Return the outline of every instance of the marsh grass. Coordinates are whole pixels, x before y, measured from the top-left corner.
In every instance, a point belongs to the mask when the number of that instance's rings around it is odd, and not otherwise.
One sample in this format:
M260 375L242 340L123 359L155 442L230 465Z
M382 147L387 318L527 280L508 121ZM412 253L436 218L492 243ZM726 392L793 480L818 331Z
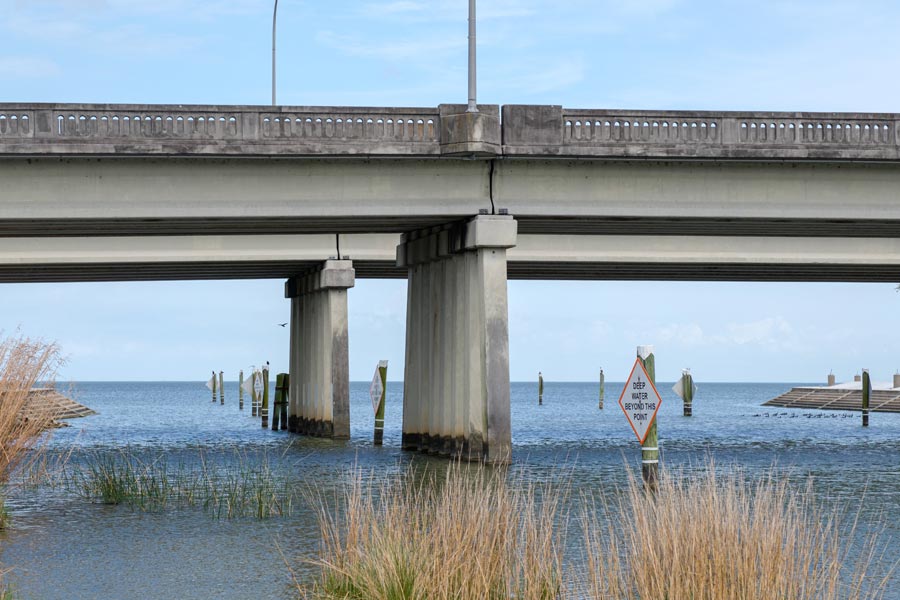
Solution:
M753 482L738 470L722 476L711 462L697 474L662 472L658 494L649 497L635 478L603 498L580 497L571 516L566 510L569 485L564 481L535 487L503 471L453 464L444 476L421 476L413 470L375 482L357 468L351 472L346 489L333 501L318 500L322 544L315 560L320 575L310 585L297 585L300 596L331 599L412 600L551 599L588 598L608 600L741 600L777 598L784 600L881 599L894 566L877 553L874 537L855 545L855 522L815 504L810 487L793 488L786 477L773 472ZM583 542L580 559L563 565L570 520Z
M457 598L542 600L559 597L563 580L559 526L565 487L541 489L518 480L509 481L503 471L452 464L444 475L408 471L370 486L359 469L353 472L345 495L331 506L320 501L319 517L322 546L317 562L322 576L309 594L315 597L378 600L414 598L452 599Z
M93 452L72 461L67 465L65 474L60 480L62 485L75 491L87 500L112 505L124 505L144 511L157 511L169 508L200 507L217 518L231 518L252 517L261 519L292 514L295 493L289 481L273 470L266 455L258 460L251 460L239 452L226 468L210 462L201 454L191 467L183 462L171 464L161 455L148 460L130 451L114 452Z
M52 386L58 369L62 362L58 347L54 344L17 335L0 339L0 484L6 485L14 469L40 456L39 449L45 433L52 424L52 413L39 410L27 410L30 391L39 383L45 387Z
M62 362L59 348L54 344L40 340L28 338L17 334L0 339L0 489L0 529L7 529L11 521L11 515L5 504L5 492L13 472L26 467L33 461L41 458L46 431L52 426L52 413L28 406L30 391L40 382L43 387L52 387L58 369ZM3 582L8 570L0 570L0 600L12 599L16 594Z
M811 481L798 489L784 476L773 471L753 483L737 468L722 476L711 461L701 473L690 477L681 472L665 472L656 495L648 495L633 476L618 497L600 507L591 499L579 517L583 527L587 570L580 584L585 596L592 598L690 598L696 600L771 598L798 600L857 600L883 597L892 566L877 559L875 538L871 537L859 544L843 541L856 539L856 518L848 522L839 511L826 509L815 502ZM621 518L602 521L598 515L613 513ZM875 572L880 565L886 565L879 577Z

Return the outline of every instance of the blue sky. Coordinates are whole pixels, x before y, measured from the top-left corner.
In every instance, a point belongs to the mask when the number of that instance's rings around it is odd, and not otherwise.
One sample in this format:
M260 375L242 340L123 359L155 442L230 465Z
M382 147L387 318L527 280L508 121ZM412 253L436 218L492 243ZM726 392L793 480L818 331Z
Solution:
M900 9L895 2L622 0L618 1L479 0L479 101L494 103L543 103L588 108L727 109L897 112L900 82L895 73L900 40L895 31ZM625 379L637 343L656 344L660 379L672 379L687 365L700 381L817 381L832 368L840 380L867 366L876 380L887 380L900 365L900 297L889 284L773 284L630 282L510 282L511 376L516 380L532 379L540 368L548 380L591 380L603 365L610 380ZM0 101L264 104L270 101L271 1L255 0L0 0ZM69 357L64 379L200 380L214 367L235 378L237 369L269 359L275 369L285 369L289 334L275 324L289 318L281 281L0 285L0 328L58 340ZM285 104L429 106L466 101L466 0L330 1L280 0L278 99ZM401 377L404 345L405 281L359 281L350 296L351 378L369 379L378 359L389 358L391 380Z

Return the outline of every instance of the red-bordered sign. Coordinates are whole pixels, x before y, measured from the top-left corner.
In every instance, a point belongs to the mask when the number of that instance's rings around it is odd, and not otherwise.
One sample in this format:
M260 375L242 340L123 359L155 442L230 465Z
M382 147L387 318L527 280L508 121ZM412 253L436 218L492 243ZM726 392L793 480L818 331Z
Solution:
M619 404L638 440L643 444L649 431L650 426L655 419L662 401L660 395L639 358L637 358L619 399Z

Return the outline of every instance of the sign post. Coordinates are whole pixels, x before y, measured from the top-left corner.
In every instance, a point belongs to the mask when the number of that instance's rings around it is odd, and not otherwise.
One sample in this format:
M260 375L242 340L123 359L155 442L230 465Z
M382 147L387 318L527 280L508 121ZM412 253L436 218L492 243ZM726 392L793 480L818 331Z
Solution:
M690 369L684 369L682 372L682 377L672 388L677 395L683 399L683 415L687 417L692 416L692 401L697 389L696 385L693 381Z
M375 446L381 446L383 442L384 419L386 387L386 376L388 364L388 360L381 360L378 364L370 386L370 396L375 414L374 443Z
M619 399L619 404L642 447L642 473L645 489L656 491L658 484L658 472L659 454L656 416L662 401L655 385L655 359L652 346L638 346L636 360Z

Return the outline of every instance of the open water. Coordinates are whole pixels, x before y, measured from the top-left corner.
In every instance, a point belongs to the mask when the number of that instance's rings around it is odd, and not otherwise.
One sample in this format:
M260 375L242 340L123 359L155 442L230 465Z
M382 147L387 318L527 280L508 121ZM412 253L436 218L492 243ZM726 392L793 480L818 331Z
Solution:
M63 486L11 489L8 501L14 523L0 538L0 564L15 568L9 576L22 599L287 598L296 596L283 554L301 580L314 572L301 559L314 556L318 537L315 516L299 501L290 515L260 520L250 517L220 519L195 506L147 512L123 505L109 506L90 501ZM72 397L98 411L98 415L70 421L71 427L55 431L50 444L53 453L69 454L73 466L86 457L127 452L148 460L189 463L199 457L223 466L265 460L284 478L321 492L337 486L354 463L379 474L403 469L409 461L441 461L399 450L403 384L388 384L384 447L371 446L373 416L366 383L351 385L351 441L335 442L264 430L250 414L249 398L239 412L236 382L226 382L225 406L213 402L203 383L76 383ZM880 548L888 561L900 559L900 415L872 414L870 428L861 428L859 414L760 407L763 402L799 384L700 383L692 418L681 417L681 402L671 391L671 382L658 385L664 400L658 416L662 461L668 466L700 465L711 455L722 470L740 464L751 476L768 471L774 465L789 472L801 484L812 475L816 493L824 503L835 503L853 512L860 508L859 535L882 529ZM536 383L512 384L513 467L528 480L540 481L559 476L562 464L575 493L608 489L624 483L627 468L639 473L640 449L616 401L623 385L608 382L605 410L598 410L597 384L545 382L544 406L538 406ZM900 578L895 573L887 598L900 598Z

